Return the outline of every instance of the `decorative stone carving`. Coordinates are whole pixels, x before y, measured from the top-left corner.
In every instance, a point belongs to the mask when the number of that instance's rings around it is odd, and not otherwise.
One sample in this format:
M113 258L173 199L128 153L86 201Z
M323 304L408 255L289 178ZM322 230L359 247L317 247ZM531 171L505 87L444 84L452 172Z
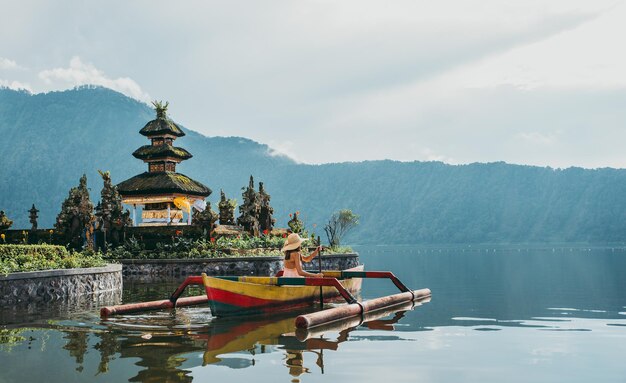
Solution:
M254 189L254 181L253 176L250 176L249 184L242 194L243 200L242 205L239 205L240 215L237 219L237 224L243 227L245 231L254 236L259 236L259 223L258 219L261 208L257 192Z
M69 195L63 203L61 211L57 217L55 227L56 231L61 238L63 242L76 249L82 248L86 243L86 231L93 227L93 222L95 221L95 217L93 213L94 207L89 197L89 192L87 186L87 178L84 174L80 180L79 186L70 189Z
M270 233L272 230L276 221L273 217L274 210L271 206L270 203L271 196L265 191L263 182L259 182L259 189L258 198L260 206L259 217L258 219L260 227L261 232L266 233Z
M117 246L123 241L123 230L125 227L132 226L132 221L129 210L123 210L122 199L116 187L112 182L109 171L103 172L98 170L103 180L103 187L101 191L101 199L97 208L98 223L97 227L104 235L106 242Z
M12 225L13 223L13 221L9 219L8 218L3 210L0 210L0 231L8 230Z
M58 300L62 301L74 299L79 296L88 295L110 291L117 291L122 292L122 265L109 265L104 267L80 269L69 269L16 273L0 276L0 306L11 305L21 302L46 302Z
M220 201L218 205L219 211L219 221L220 225L231 225L229 226L235 225L234 210L236 205L236 201L232 199L227 199L222 189L221 191L221 196Z
M36 231L38 227L37 218L38 220L38 214L36 214L40 211L37 209L36 208L34 204L33 204L31 209L29 211L29 217L31 225L31 231Z
M192 216L192 224L201 227L205 236L211 233L215 227L215 223L218 219L218 214L212 210L210 202L207 202L205 210L201 212L195 209Z

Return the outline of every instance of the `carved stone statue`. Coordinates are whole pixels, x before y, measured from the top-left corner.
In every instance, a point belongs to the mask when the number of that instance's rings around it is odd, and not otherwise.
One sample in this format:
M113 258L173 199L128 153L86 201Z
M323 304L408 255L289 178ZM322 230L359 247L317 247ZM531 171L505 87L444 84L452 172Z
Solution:
M115 246L119 245L122 241L123 231L125 227L132 226L132 222L129 211L123 209L122 200L116 186L112 182L109 171L103 172L98 170L103 180L103 187L101 191L101 200L96 208L98 219L98 229L105 233L106 243L111 243Z
M276 221L273 217L274 209L271 207L270 202L271 196L265 191L263 182L259 182L259 190L258 197L260 206L259 217L259 223L261 232L265 233L269 233L273 228Z
M155 108L157 116L157 118L164 119L168 118L167 117L167 110L169 105L169 101L164 104L163 105L162 101L152 101L152 103Z
M221 196L220 201L218 205L219 211L219 223L222 225L235 225L234 210L235 210L236 202L235 200L230 200L226 198L225 193L221 189Z
M12 225L13 223L13 221L9 219L8 218L3 210L0 210L0 231L8 230Z
M243 227L245 231L249 233L250 235L259 236L259 223L258 219L260 211L260 205L258 195L254 189L254 181L252 176L250 176L249 184L242 194L243 200L242 205L239 205L240 215L237 219L237 224Z
M213 230L215 226L215 223L218 219L218 214L211 209L211 203L208 201L205 210L201 212L195 209L192 216L192 224L201 227L206 235L210 234Z
M31 231L36 231L38 227L37 219L39 210L37 209L36 208L34 204L33 204L31 209L29 211L30 215L29 216L31 225Z
M76 249L82 248L85 244L86 234L85 229L88 225L92 225L95 219L93 212L93 205L90 201L86 175L83 175L80 180L79 186L71 188L68 196L62 205L61 211L57 217L55 226L55 230L63 241Z

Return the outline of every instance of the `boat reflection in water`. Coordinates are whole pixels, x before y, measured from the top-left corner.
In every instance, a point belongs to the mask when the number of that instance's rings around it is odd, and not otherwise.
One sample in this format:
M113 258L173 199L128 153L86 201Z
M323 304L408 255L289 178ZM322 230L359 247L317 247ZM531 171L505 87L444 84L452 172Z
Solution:
M366 314L363 318L356 317L307 330L303 329L294 330L294 322L295 316L272 317L254 321L217 320L211 323L208 334L194 334L193 339L206 341L206 349L202 358L204 366L217 363L243 367L241 359L237 358L238 363L228 363L226 355L242 351L258 352L265 353L269 349L274 350L283 350L285 354L285 363L290 375L296 377L310 370L305 365L305 354L311 354L320 371L324 374L324 350L338 351L340 343L348 341L350 332L362 326L368 328L378 330L394 330L394 325L404 316L406 311L411 310L421 302L407 302L407 303L376 312ZM254 359L246 364L250 366L254 365ZM380 318L392 317L388 319Z
M255 356L259 354L283 353L284 366L293 377L309 372L324 372L324 350L339 351L341 343L351 340L359 340L364 338L363 334L351 339L349 334L356 329L394 330L394 325L404 317L405 312L430 299L418 302L410 302L367 314L363 318L355 317L310 329L296 329L294 325L295 317L303 312L271 317L266 316L250 318L214 318L207 324L208 308L188 308L154 312L147 315L122 315L95 323L92 329L78 328L59 323L49 329L63 332L69 343L62 348L76 358L77 370L85 368L86 372L96 370L96 375L116 375L117 366L124 359L132 358L137 369L125 370L125 380L148 382L154 381L191 382L195 368L203 366L220 365L238 369L256 366ZM84 356L92 342L87 337L96 336L99 341L94 347L100 354L99 366L90 365ZM85 336L80 344L68 341L76 336L75 332Z

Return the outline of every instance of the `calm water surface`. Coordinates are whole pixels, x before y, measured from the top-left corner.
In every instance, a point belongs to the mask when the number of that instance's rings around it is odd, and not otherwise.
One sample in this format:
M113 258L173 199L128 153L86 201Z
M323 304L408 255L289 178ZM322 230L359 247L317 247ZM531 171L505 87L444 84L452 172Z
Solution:
M429 287L433 292L432 300L361 324L356 322L314 333L294 333L293 317L276 317L242 321L214 319L206 308L187 308L100 320L96 307L113 302L86 302L70 307L22 307L0 312L0 382L181 382L202 381L313 382L323 381L480 382L626 382L626 252L625 248L587 249L562 247L553 249L358 247L362 259L368 270L392 270L411 288ZM178 281L162 281L157 284L125 279L123 301L167 298ZM389 281L364 281L362 297L366 299L396 293L395 287Z

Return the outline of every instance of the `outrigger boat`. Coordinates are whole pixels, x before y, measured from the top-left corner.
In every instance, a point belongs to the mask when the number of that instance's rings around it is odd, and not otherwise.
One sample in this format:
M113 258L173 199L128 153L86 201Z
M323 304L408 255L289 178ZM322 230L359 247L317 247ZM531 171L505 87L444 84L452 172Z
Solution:
M310 306L316 302L342 299L341 292L346 291L351 298L360 291L362 279L354 277L348 278L339 278L339 289L334 286L313 284L312 280L320 278L283 277L280 272L277 277L210 277L203 274L202 279L212 314L217 317L263 314L291 311ZM363 272L362 265L349 270L354 273ZM329 270L324 273L331 273Z
M289 311L313 305L317 301L323 301L327 299L343 298L348 304L308 314L298 316L295 321L296 328L310 328L340 320L363 315L367 313L407 302L428 298L431 294L430 289L410 290L393 273L385 271L363 271L363 265L358 268L340 271L323 271L324 278L296 277L217 276L210 277L205 274L188 277L167 300L156 301L105 307L101 309L101 317L107 317L112 315L209 303L212 314L217 317L265 314ZM362 278L385 278L391 280L402 293L360 302L352 295L359 291ZM189 285L203 285L206 295L180 298Z

